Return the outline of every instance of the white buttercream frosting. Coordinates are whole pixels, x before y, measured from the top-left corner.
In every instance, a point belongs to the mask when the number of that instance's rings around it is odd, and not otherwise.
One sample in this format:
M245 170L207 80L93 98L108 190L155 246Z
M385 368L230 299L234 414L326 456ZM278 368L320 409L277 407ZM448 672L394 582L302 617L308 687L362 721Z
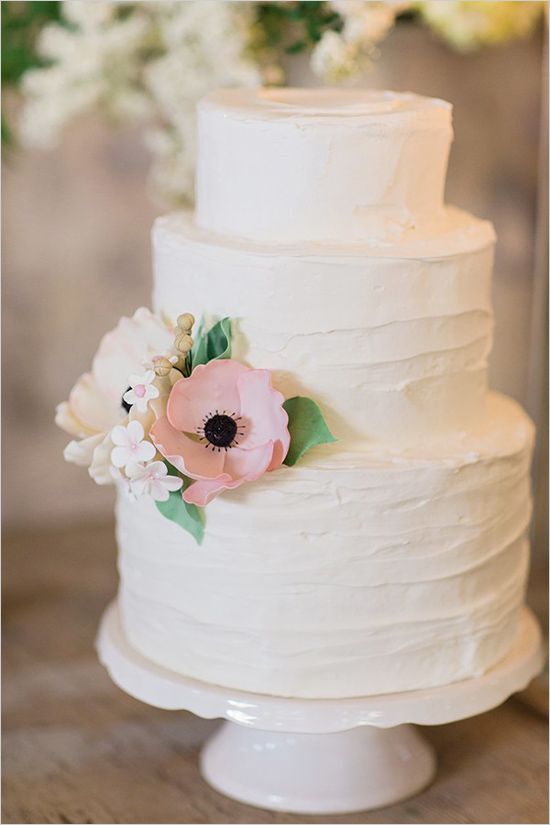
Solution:
M210 94L198 106L197 223L206 230L263 241L326 240L353 241L389 237L437 219L443 208L443 195L448 155L452 136L450 103L407 93L356 90L298 89L225 89Z
M385 455L368 450L364 444L347 453L337 445L321 449L298 465L268 474L255 484L224 495L208 506L205 542L200 547L176 525L163 519L149 500L132 501L122 492L118 506L122 617L129 640L142 654L173 670L213 683L259 692L308 697L354 696L434 686L481 674L507 652L524 593L528 555L530 422L512 401L492 395L487 418L475 433L450 440L447 451Z
M121 614L128 639L142 654L174 671L224 686L288 696L331 697L384 693L441 685L483 673L507 653L514 637L528 570L529 466L533 435L531 421L513 401L486 391L487 361L492 339L491 273L494 239L492 225L443 204L443 187L451 132L449 104L408 94L351 91L278 89L221 91L205 99L199 111L198 215L182 213L159 218L154 227L154 309L174 319L182 311L234 319L233 357L273 371L274 383L287 397L301 393L318 402L338 442L312 451L293 468L284 467L214 500L206 509L206 534L201 547L179 526L163 518L150 499L132 501L121 491L117 508Z
M486 390L487 356L492 342L492 315L490 287L494 235L490 225L456 210L447 210L446 234L384 246L331 247L315 244L280 247L229 241L196 228L190 215L183 213L158 219L153 233L155 272L154 305L174 318L183 307L199 316L204 312L235 319L234 357L248 361L253 367L273 369L276 386L287 396L308 394L319 402L335 435L394 443L435 438L472 425L483 410Z

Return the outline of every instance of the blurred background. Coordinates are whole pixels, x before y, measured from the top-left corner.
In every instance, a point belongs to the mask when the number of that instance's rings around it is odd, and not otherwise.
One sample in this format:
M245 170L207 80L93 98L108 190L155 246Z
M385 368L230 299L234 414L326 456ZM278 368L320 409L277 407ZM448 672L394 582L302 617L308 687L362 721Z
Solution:
M496 324L490 383L523 403L539 427L533 472L535 508L529 601L547 627L548 211L546 3L463 0L288 2L51 2L2 2L3 489L4 575L4 822L281 822L289 820L224 800L201 783L196 769L196 748L213 723L144 707L115 689L95 658L93 643L100 615L116 588L112 487L96 487L83 469L63 462L62 450L70 438L54 426L55 408L90 364L101 336L123 315L151 302L150 228L156 215L193 202L195 103L204 93L219 86L267 84L312 85L340 84L411 91L448 100L453 103L455 136L447 181L446 200L494 222L498 236L493 289ZM435 786L410 804L383 813L383 822L543 822L547 816L546 723L515 701L490 713L427 733L442 754L443 772ZM544 711L548 689L543 678L532 686L527 703ZM375 818L340 817L340 821L375 822Z

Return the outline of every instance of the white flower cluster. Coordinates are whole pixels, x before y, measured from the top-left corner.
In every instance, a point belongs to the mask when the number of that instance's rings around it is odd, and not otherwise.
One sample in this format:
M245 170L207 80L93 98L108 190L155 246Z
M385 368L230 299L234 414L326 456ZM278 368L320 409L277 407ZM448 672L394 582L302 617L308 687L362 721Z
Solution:
M43 148L51 148L56 144L65 125L84 112L99 105L114 115L138 119L150 114L150 104L146 95L139 89L140 53L148 34L148 21L139 11L119 20L116 16L116 4L104 2L80 2L76 0L66 0L63 6L63 15L69 27L53 24L47 25L39 36L38 53L52 64L44 69L29 70L23 77L22 88L26 100L20 125L20 134L25 143Z
M71 391L69 399L58 406L56 413L56 423L74 438L64 450L66 461L87 467L90 475L99 485L118 483L134 496L147 494L159 501L167 501L171 492L182 488L182 479L168 474L167 466L160 460L150 436L150 430L155 420L164 414L168 396L174 383L181 378L181 371L169 368L179 362L180 353L174 353L174 328L145 308L140 308L129 318L122 318L116 327L104 336L93 360L91 370L80 377ZM160 376L155 373L159 358L168 362L168 372Z
M195 157L195 104L204 93L221 86L255 85L261 81L258 66L243 57L250 24L251 4L196 0L192 2L145 2L128 4L113 2L82 2L78 0L64 0L63 15L70 27L53 24L46 26L39 36L38 51L52 65L25 73L22 87L25 99L19 133L26 144L47 148L56 144L65 125L84 112L98 106L116 118L134 121L147 121L146 141L153 155L152 181L154 189L166 201L171 203L192 198Z
M318 75L333 81L342 80L355 75L365 67L373 53L374 47L386 37L393 26L397 15L413 5L407 0L372 0L368 3L363 0L330 0L330 6L339 14L343 21L343 27L340 33L331 30L326 32L312 52L311 65L314 72Z
M138 420L132 420L126 425L117 425L111 430L110 437L114 446L111 452L112 475L115 479L123 484L131 495L135 497L146 495L150 496L157 501L167 501L171 492L181 489L183 482L182 478L168 474L167 466L163 461L155 460L156 448L145 436L144 428Z
M161 126L148 132L147 143L155 159L151 177L154 189L163 193L167 199L173 202L181 198L182 193L190 200L193 192L195 159L195 109L197 101L210 90L225 86L253 86L262 82L258 66L242 57L248 41L251 11L249 3L204 2L148 3L154 9L162 56L146 65L143 82L155 103Z

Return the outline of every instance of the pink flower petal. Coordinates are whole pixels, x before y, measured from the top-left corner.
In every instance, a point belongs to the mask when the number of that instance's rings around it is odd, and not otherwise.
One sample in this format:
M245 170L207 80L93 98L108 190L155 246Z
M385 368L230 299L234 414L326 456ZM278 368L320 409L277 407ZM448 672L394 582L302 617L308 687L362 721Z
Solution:
M237 388L237 382L240 376L249 371L246 366L238 362L229 359L212 361L204 365L200 365L194 369L191 377L179 379L173 387L167 404L167 416L173 427L180 431L194 433L202 426L204 417L215 411L240 414L239 394Z
M212 499L225 490L230 489L234 489L244 483L244 479L232 480L228 474L223 474L217 478L201 480L195 482L186 489L183 494L183 498L187 503L194 504L200 507L206 506Z
M234 447L227 451L224 466L224 474L228 474L234 480L240 479L241 482L257 480L266 472L272 461L274 446L274 442L270 441L253 449L242 449L238 447Z
M240 441L240 445L244 450L252 449L269 441L274 442L275 446L272 456L272 460L268 470L272 470L281 465L290 445L290 435L288 429L288 416L282 406L284 399L281 393L273 388L271 382L271 373L267 370L250 370L239 377L238 385L245 435Z
M275 442L273 452L272 459L267 471L271 471L280 468L288 452L290 441L290 435L288 440L284 440Z
M150 437L161 454L174 466L181 472L191 478L198 479L211 479L222 475L225 452L213 451L202 444L194 441L181 432L172 427L167 417L163 416L156 421L150 431Z

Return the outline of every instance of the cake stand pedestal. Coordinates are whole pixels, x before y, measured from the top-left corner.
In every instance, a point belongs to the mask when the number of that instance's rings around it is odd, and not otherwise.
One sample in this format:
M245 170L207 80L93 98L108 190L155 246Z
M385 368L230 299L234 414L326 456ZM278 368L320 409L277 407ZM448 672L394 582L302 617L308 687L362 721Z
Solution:
M540 630L531 612L524 608L514 645L508 656L484 676L438 688L350 699L301 699L276 697L223 688L178 675L149 661L131 648L126 639L120 621L117 605L113 603L104 613L97 641L98 656L113 680L125 692L146 703L162 709L187 710L203 718L221 718L227 720L204 745L201 754L201 771L208 784L230 797L259 807L304 814L340 814L388 806L413 795L429 784L435 774L436 762L432 749L411 725L440 725L476 715L499 705L515 692L523 689L542 667L543 657Z

